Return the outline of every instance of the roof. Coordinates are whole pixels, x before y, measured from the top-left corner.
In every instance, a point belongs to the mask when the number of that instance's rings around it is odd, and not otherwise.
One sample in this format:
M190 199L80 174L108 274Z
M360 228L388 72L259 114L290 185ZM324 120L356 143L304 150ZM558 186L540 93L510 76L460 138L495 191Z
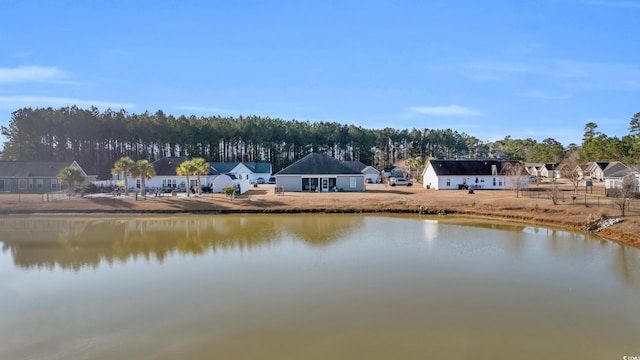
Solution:
M604 176L610 178L619 177L623 177L630 173L632 171L629 167L622 163L617 161L612 162L608 163L607 167L603 170Z
M218 175L225 174L231 171L240 164L244 164L248 169L255 173L271 173L271 163L255 162L209 162L210 171L208 175ZM182 156L184 157L164 157L152 163L156 172L157 176L176 176L176 168L183 162L190 160L190 158Z
M350 174L364 175L359 171L354 169L346 165L342 162L326 154L320 153L312 153L278 172L276 175L311 175Z
M165 157L157 160L152 164L155 170L157 176L176 176L176 168L182 163L189 160L189 157Z
M227 173L231 171L239 165L242 164L249 169L252 173L267 173L271 174L272 170L271 163L265 162L209 162L212 174L222 174Z
M500 174L502 170L503 164L510 163L509 161L495 160L430 160L429 164L433 169L437 176L456 175L494 175L493 170L495 165L496 172Z
M359 172L362 172L365 168L369 167L363 163L359 161L342 161L343 164Z
M0 177L24 178L31 177L46 177L55 178L60 170L66 167L76 164L82 169L75 161L62 161L64 162L56 161L0 161Z

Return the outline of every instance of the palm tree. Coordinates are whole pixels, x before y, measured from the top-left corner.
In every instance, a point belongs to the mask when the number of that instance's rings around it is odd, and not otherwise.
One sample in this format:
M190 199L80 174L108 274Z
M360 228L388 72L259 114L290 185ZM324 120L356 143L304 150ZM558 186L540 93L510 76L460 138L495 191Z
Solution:
M147 161L149 160L138 160L135 164L131 171L131 175L134 177L139 177L140 179L141 193L144 197L146 193L145 187L146 179L156 176L155 170L152 164Z
M132 170L135 166L135 162L131 158L127 157L123 157L116 161L112 170L112 173L117 174L122 174L124 178L125 182L125 195L129 196L128 195L128 178Z
M187 181L187 196L190 196L189 185L190 184L189 177L191 175L195 175L197 172L197 168L193 162L194 161L188 160L183 162L176 168L176 174L180 176L186 176Z
M206 159L200 158L195 158L191 160L196 171L197 179L198 194L201 194L202 184L201 186L200 176L209 174L210 169L209 165L210 164L204 160Z
M59 182L63 183L67 183L69 186L69 197L71 194L72 188L75 192L75 183L82 182L86 179L81 170L75 167L68 166L60 170L56 176Z

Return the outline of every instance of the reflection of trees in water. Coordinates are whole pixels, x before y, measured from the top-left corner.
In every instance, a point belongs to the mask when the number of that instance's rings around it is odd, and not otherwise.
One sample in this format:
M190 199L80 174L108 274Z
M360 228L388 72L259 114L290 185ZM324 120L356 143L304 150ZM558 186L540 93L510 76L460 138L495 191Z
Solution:
M362 217L356 216L302 215L248 216L221 215L217 216L187 216L120 218L82 218L78 219L58 218L36 218L24 219L16 218L0 220L0 240L3 244L3 251L11 251L15 265L27 268L34 267L52 269L57 266L77 271L84 267L96 268L102 263L110 264L143 258L149 261L153 259L161 263L172 254L200 255L209 251L217 251L230 249L249 250L277 242L287 233L300 240L312 245L326 245L336 241L354 227L362 224Z

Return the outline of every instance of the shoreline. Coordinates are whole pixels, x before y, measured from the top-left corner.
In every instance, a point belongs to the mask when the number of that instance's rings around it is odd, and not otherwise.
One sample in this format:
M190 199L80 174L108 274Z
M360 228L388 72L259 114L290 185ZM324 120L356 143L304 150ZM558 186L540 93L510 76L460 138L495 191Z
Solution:
M554 227L577 232L587 232L617 243L640 248L640 201L635 199L623 220L598 231L584 229L587 226L603 219L620 217L620 210L605 204L605 199L596 194L583 195L586 201L597 201L596 205L589 206L569 197L555 205L544 196L532 197L518 196L513 191L487 190L469 194L465 191L443 191L429 190L419 187L387 187L377 184L367 188L365 192L351 193L347 192L327 193L289 193L278 195L273 192L273 186L263 185L233 199L221 194L204 194L200 196L149 196L137 199L133 195L116 197L103 194L44 201L42 195L22 195L16 200L5 194L0 195L0 214L21 216L32 215L63 216L149 214L199 214L203 215L246 214L284 214L307 213L363 214L413 214L469 217L497 221L509 221L538 226Z

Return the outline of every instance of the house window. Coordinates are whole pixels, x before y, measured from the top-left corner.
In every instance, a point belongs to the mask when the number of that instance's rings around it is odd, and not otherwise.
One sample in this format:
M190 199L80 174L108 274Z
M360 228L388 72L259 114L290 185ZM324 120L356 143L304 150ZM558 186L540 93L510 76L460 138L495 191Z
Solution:
M18 179L18 189L26 189L27 187L27 179Z
M451 186L451 179L449 178L447 178L446 182L446 186Z
M57 179L51 179L51 183L50 185L51 189L56 189L58 188L58 184Z
M502 187L503 183L502 179L503 180L501 177L499 180L499 186Z
M37 179L36 181L36 185L37 189L43 189L44 185L42 184L44 183L43 179Z
M493 185L495 188L496 184L496 178L493 178Z
M356 188L356 178L354 177L350 177L350 188Z
M34 185L33 183L33 179L29 179L28 181L28 185L29 189L33 189Z
M176 179L164 179L162 180L163 188L176 188Z

